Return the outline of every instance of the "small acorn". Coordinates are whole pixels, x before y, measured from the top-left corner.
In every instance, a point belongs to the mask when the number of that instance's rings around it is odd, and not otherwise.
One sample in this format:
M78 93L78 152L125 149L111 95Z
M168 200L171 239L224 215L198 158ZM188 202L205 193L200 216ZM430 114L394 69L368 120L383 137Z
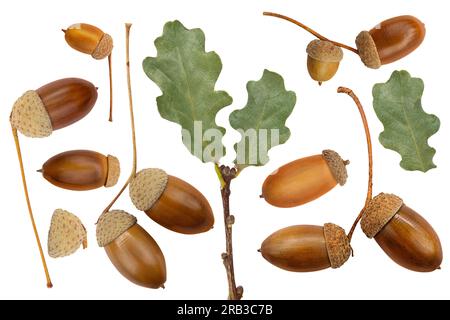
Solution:
M94 59L99 60L106 58L111 54L113 47L113 40L111 36L100 29L92 25L84 23L78 23L72 25L64 31L66 42L74 49L83 53L91 55Z
M130 281L140 286L153 289L164 288L164 284L166 280L166 265L164 256L160 248L154 239L138 224L135 217L123 211L117 210L113 210L102 215L97 224L96 232L98 245L104 248L109 258L113 264L122 275Z
M10 118L11 125L24 135L29 137L40 138L50 136L54 130L60 129L72 124L85 117L92 109L97 99L97 90L93 84L83 79L71 78L67 78L52 82L36 90L31 90L24 93L14 104Z
M321 155L315 155L297 160L283 166L267 177L263 185L261 197L265 199L271 205L282 208L290 208L302 205L312 201L320 197L334 188L339 183L342 187L346 182L348 177L346 167L350 162L344 161L335 151L329 150L324 150Z
M360 57L364 64L370 68L377 69L386 64L394 62L406 56L416 49L423 42L426 32L425 25L415 17L406 15L392 18L384 21L369 31L363 31L356 37L356 43Z
M311 41L307 47L306 51L308 55L307 61L307 65L308 71L312 79L319 82L319 85L326 81L330 80L336 73L343 58L343 52L341 48L328 41L319 40L315 40Z
M295 272L314 272L330 268L335 269L340 268L349 258L351 254L351 249L349 241L344 230L337 225L328 223L323 226L313 226L307 225L293 226L277 231L266 239L262 244L260 251L263 257L272 264L284 270Z
M392 194L387 194L381 193L370 202L363 215L361 222L362 231L370 238L374 238L386 254L395 262L401 266L410 270L418 272L430 272L440 269L443 258L442 247L438 236L430 224L422 217L418 213L406 206L400 198Z
M50 257L55 258L65 257L71 255L76 252L81 245L85 250L87 247L87 235L86 230L79 218L71 213L61 209L56 209L52 217L48 237L48 252Z
M110 155L106 156L95 151L83 150L74 150L61 153L52 157L44 163L41 170L37 171L42 173L44 178L55 186L69 190L80 191L90 190L102 187L111 187L117 184L120 174L120 165L119 160L115 157Z
M108 57L109 67L110 97L110 108L109 121L112 121L112 107L113 103L112 73L111 56L113 48L113 40L111 36L95 26L84 23L78 23L70 26L67 30L63 29L65 35L65 39L69 46L78 51L90 55L97 60L101 60Z
M162 226L175 232L186 234L196 234L208 231L214 226L214 218L212 210L206 198L194 187L181 179L169 175L164 171L160 169L146 169L137 173L137 174L131 182L129 190L131 200L138 210L143 211L153 220Z

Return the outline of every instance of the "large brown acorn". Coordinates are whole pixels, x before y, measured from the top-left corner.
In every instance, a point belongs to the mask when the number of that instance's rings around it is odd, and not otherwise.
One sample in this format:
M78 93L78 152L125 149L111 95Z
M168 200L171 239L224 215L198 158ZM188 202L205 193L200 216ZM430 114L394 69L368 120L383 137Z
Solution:
M130 281L140 286L153 289L164 288L164 284L166 280L166 265L164 256L160 248L154 239L138 224L135 217L123 211L117 210L113 210L102 215L97 224L97 241L99 246L104 248L110 260L119 272Z
M430 224L421 216L403 203L402 199L392 194L386 194L382 193L371 201L364 213L361 222L361 226L365 234L370 238L375 238L376 241L386 254L395 262L401 266L410 270L420 272L430 272L440 269L443 258L442 247L438 236Z
M416 49L423 42L426 32L425 25L417 18L409 15L405 15L392 18L384 21L369 31L363 31L356 37L356 43L361 59L366 66L370 68L376 69L383 65L394 62L406 56Z
M138 210L144 211L150 218L167 229L180 233L187 234L196 234L208 231L214 226L214 218L212 210L206 198L194 187L185 181L173 176L168 175L166 172L160 169L146 169L137 173L137 174L131 182L129 190L131 200Z
M54 185L65 189L77 191L83 191L90 190L102 187L111 187L116 184L120 175L120 167L119 160L115 157L110 155L106 156L98 152L86 150L74 150L61 153L52 157L44 163L40 171L45 179Z
M270 236L262 243L260 251L263 257L272 264L284 270L295 272L312 272L331 268L336 269L341 267L349 258L351 254L351 249L349 241L343 229L337 225L328 223L323 226L315 226L305 225L293 226L277 231Z
M96 87L91 83L85 80L76 78L67 78L52 82L36 90L31 90L24 93L15 103L13 107L10 119L12 126L24 135L29 137L38 138L50 136L53 131L66 127L85 117L91 110L95 104L98 95Z
M312 201L320 197L334 188L338 183L342 186L346 183L347 177L346 165L350 163L347 161L343 161L339 154L331 150L324 150L321 154L308 157L297 160L283 166L266 178L262 188L262 197L270 204L277 207L288 208L299 206Z

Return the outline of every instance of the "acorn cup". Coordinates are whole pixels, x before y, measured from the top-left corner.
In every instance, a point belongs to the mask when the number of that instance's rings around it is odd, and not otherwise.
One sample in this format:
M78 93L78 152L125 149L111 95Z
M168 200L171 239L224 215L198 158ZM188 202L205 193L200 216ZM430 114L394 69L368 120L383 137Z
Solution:
M42 173L44 178L55 186L69 190L78 191L83 191L95 189L102 187L110 188L117 184L120 174L120 165L119 160L115 157L110 155L106 156L95 151L83 150L73 150L64 152L54 156L45 162L42 167L38 172Z
M335 269L339 268L346 263L351 254L351 250L350 243L343 229L335 224L328 223L323 226L313 226L307 225L293 226L277 231L270 236L263 242L259 251L266 260L273 265L285 270L295 272L314 272L330 268Z
M355 41L361 59L366 66L373 69L377 69L386 64L394 62L406 56L415 50L424 40L426 32L425 25L418 19L412 16L405 15L392 18L384 21L369 31L364 31L360 32Z
M111 36L95 26L83 23L72 24L69 28L61 30L65 33L65 39L69 46L78 51L90 55L97 60L101 60L108 57L109 71L110 95L110 108L109 121L112 121L113 96L112 81L112 69L111 58L113 47L113 40Z
M430 224L422 217L418 213L406 206L400 198L392 194L387 194L381 193L370 202L363 215L361 222L361 226L363 231L370 239L374 238L378 244L389 257L395 262L401 266L410 270L418 272L430 272L440 269L443 258L442 247L438 236Z
M143 211L153 220L162 226L172 231L184 234L196 234L206 232L213 228L214 222L214 215L207 199L196 188L184 181L176 177L168 175L166 172L160 169L145 169L137 173L137 174L131 181L129 189L130 197L133 203L138 210Z
M102 215L97 224L97 241L99 246L104 248L107 255L112 263L121 274L130 281L140 286L153 289L164 288L164 284L166 280L166 265L164 256L160 248L154 239L137 223L137 219L124 211L118 210L113 210Z
M339 47L328 41L318 40L317 39L310 42L306 50L308 54L307 63L307 68L310 75L313 80L318 81L319 85L326 81L330 80L336 73L338 71L339 65L343 58L343 50Z
M342 187L346 182L348 177L346 167L350 161L344 161L339 154L331 150L324 150L321 155L316 155L300 159L287 164L277 170L267 177L262 187L262 197L271 205L282 208L290 208L302 205L317 199L331 190L339 183Z
M67 211L60 209L55 210L51 220L51 224L48 236L48 252L50 257L55 258L59 258L69 256L75 253L81 246L85 249L87 248L87 235L86 230L79 218L73 214Z

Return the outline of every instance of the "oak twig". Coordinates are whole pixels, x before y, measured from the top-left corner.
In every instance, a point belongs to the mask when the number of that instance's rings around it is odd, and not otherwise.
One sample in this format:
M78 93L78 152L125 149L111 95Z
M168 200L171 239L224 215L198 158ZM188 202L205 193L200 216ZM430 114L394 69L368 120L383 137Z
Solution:
M226 241L226 252L221 255L226 269L229 289L229 300L240 300L243 295L243 286L236 287L235 275L234 271L233 252L232 227L235 221L235 217L230 214L230 206L231 184L232 180L236 178L238 174L237 170L234 168L230 168L226 166L222 166L218 167L216 164L216 168L220 175L224 184L221 188L221 192L223 205Z

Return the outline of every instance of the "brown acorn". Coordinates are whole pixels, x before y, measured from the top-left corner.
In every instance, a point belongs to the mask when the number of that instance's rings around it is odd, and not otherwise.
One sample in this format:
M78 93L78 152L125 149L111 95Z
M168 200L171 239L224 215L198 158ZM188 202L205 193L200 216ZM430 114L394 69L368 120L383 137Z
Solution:
M416 49L423 42L426 32L425 25L418 19L412 16L405 15L389 19L384 21L369 31L363 31L356 37L356 43L360 57L364 64L370 68L377 69L382 65L388 64L396 61L406 56Z
M146 169L139 172L131 182L129 190L131 200L138 210L143 211L153 220L167 229L180 233L187 234L196 234L208 231L214 226L214 218L212 210L206 198L194 187L181 179L169 175L164 171L160 169Z
M392 194L386 194L382 193L371 201L365 211L361 221L361 226L365 234L370 238L375 238L376 241L386 254L395 262L401 266L410 270L418 272L430 272L440 269L443 258L442 247L438 236L430 224L416 212L404 204L400 198Z
M308 52L307 65L308 71L312 79L319 82L319 85L326 81L330 80L336 73L343 58L343 52L341 48L328 41L318 40L314 40L309 43L306 51Z
M331 150L324 150L322 154L304 158L294 161L280 168L266 178L262 188L262 197L270 204L277 207L288 208L299 206L312 201L320 197L335 187L338 183L342 186L346 183L347 177L346 165L350 163L347 161L343 161L339 154Z
M83 150L74 150L61 153L52 157L44 163L41 170L37 171L42 173L44 178L55 186L69 190L80 191L90 190L102 187L111 187L116 184L120 175L120 167L119 160L115 157L110 155L106 156L95 151Z
M135 217L123 211L115 210L106 213L101 216L97 224L97 241L99 246L104 248L110 260L119 272L130 281L140 286L153 289L164 288L164 284L166 280L166 265L164 256L160 248L154 239L138 224Z
M331 268L336 269L341 267L349 258L351 254L351 249L349 241L343 229L335 224L326 224L322 227L318 226L302 225L289 227L278 231L267 238L262 244L260 251L263 257L272 264L284 270L295 272L312 272Z
M25 92L15 103L10 117L11 125L24 135L30 137L47 137L55 130L63 128L78 121L86 116L94 106L97 99L97 90L93 84L85 80L74 78L68 78L52 82L36 90L32 90Z
M83 23L72 24L67 30L62 30L64 33L66 42L74 49L80 52L91 55L95 60L100 60L108 57L109 69L110 95L110 108L109 121L112 121L112 107L113 103L112 73L111 56L113 48L113 40L111 36L95 26Z
M111 54L113 47L113 41L111 36L100 29L92 25L84 23L78 23L70 26L67 30L63 30L66 42L75 50L91 55L93 58L98 60L103 59Z

